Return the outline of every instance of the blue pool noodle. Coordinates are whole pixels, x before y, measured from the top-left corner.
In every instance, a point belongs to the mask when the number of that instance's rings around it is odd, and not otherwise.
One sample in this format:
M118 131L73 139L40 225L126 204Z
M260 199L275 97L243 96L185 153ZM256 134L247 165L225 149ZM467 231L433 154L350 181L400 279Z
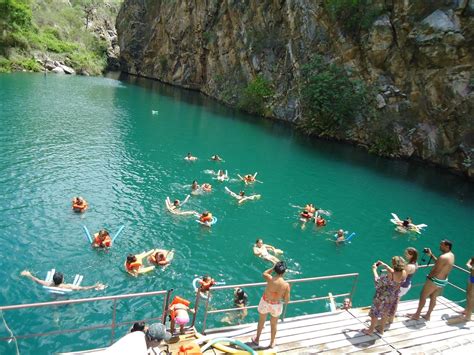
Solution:
M112 242L114 242L116 238L120 235L123 230L125 226L126 225L122 225L114 236L112 240Z
M84 231L86 235L86 236L91 244L92 244L92 238L86 226L84 224L83 227Z

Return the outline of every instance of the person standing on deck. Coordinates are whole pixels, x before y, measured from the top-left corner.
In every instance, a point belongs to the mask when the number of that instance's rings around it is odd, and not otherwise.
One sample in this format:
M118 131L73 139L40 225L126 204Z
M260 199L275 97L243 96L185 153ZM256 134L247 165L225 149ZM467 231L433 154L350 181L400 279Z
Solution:
M256 337L252 338L252 342L259 347L259 341L268 313L272 314L271 315L270 323L271 327L271 333L270 348L275 348L275 339L277 331L277 322L283 310L283 303L288 304L290 297L290 284L284 280L283 276L286 270L286 265L283 261L279 261L271 268L263 272L263 276L267 283L267 285L258 306L259 318L257 329Z
M448 276L453 267L455 260L454 254L452 252L452 243L448 240L442 240L440 243L440 249L442 254L437 258L428 247L424 251L425 253L435 260L435 264L428 276L421 292L417 311L413 314L408 314L407 316L414 320L418 320L420 318L421 312L425 304L428 297L430 298L429 308L426 314L422 316L425 320L429 321L432 312L436 304L436 299L440 292L448 283Z

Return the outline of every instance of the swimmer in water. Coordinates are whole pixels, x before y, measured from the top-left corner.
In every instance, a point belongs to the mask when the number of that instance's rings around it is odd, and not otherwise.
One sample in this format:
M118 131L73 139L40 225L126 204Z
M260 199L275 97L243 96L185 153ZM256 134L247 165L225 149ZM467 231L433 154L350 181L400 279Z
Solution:
M155 250L150 250L150 251L135 255L131 254L128 255L124 265L126 270L130 275L134 276L138 276L144 268L143 263L143 259L146 258L151 255L154 251ZM151 271L155 267L153 266L149 266Z
M336 237L336 243L341 243L345 242L345 233L343 229L339 229L337 232Z
M217 155L213 155L211 158L211 160L215 161L219 161L220 162L224 160L220 157L220 156L216 154Z
M107 286L101 283L97 283L91 286L81 286L65 283L64 282L64 278L63 274L59 272L55 272L53 276L53 280L50 282L39 279L31 274L31 272L27 270L23 270L20 275L24 276L41 285L49 287L54 287L71 290L75 291L88 290L94 289L97 290L103 290Z
M317 226L322 227L320 226L325 226L326 224L326 220L323 218L318 214L317 214L315 218L315 222Z
M189 151L187 155L184 159L190 161L196 161L198 158L194 156L193 157Z
M313 214L309 212L309 211L305 209L305 210L301 212L300 217L300 218L302 222L308 222L313 216Z
M228 174L226 169L225 173L224 170L219 170L217 174L217 175L216 179L220 181L225 181L229 179Z
M262 196L258 194L251 195L249 196L245 196L245 192L244 191L240 191L239 194L237 194L232 191L227 187L225 187L225 191L231 195L233 197L238 200L239 205L240 204L248 200L253 200L258 199Z
M314 214L316 211L317 210L315 206L311 203L305 206L304 210L308 211L310 214Z
M152 254L148 257L148 261L153 264L160 266L165 266L169 264L170 264L170 262L167 258L167 256L172 252L170 251L158 249L154 249Z
M213 218L212 213L211 213L208 211L204 211L199 217L199 221L202 223L208 225L206 226L210 226L213 220Z
M229 313L221 319L221 322L229 324L233 324L236 319L239 324L246 317L248 313L247 308L248 300L248 296L245 291L241 288L235 288L234 291L234 297L233 304L234 302L234 307L242 309L241 311L236 311Z
M215 280L211 277L209 275L205 275L199 282L200 285L198 289L199 291L200 292L207 297L209 292L210 288L216 284Z
M79 197L74 197L72 201L72 208L74 212L79 212L79 213L83 212L88 208L88 204L87 203L82 197L78 196Z
M212 185L208 183L205 183L201 185L201 189L206 192L211 192L212 190Z
M108 248L112 246L112 240L108 231L106 230L100 230L98 233L94 234L94 238L93 241L92 246L96 248Z
M253 251L254 255L271 262L275 264L276 263L280 261L276 256L269 254L270 250L273 254L282 254L283 252L279 249L275 248L275 247L270 245L264 244L262 239L257 239L253 247Z
M180 208L189 200L190 196L191 195L187 195L184 201L182 202L176 199L172 204L171 201L168 196L165 201L166 206L169 212L170 212L176 215L194 215L192 216L198 215L198 212L193 210L185 211L184 211Z

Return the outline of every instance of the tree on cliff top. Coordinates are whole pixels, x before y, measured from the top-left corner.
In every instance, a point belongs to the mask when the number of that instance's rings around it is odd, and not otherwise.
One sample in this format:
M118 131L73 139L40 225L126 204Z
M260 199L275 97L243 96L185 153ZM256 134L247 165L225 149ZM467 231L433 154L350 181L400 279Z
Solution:
M341 67L332 63L326 63L321 56L316 56L306 65L302 69L302 76L304 80L301 91L304 117L299 121L299 127L308 134L313 134L321 136L328 136L343 137L345 133L344 131L351 126L359 115L364 115L370 107L368 100L367 90L365 86L362 82L350 79L346 71Z

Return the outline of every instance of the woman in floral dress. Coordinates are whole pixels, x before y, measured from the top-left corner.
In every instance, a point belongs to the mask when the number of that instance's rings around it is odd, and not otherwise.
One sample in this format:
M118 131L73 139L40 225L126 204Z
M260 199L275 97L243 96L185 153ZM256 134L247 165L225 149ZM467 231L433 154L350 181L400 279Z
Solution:
M371 319L370 328L362 330L365 335L372 335L377 324L377 320L381 318L380 324L382 325L378 333L383 334L384 330L384 326L388 319L394 316L399 298L400 288L400 284L406 279L405 262L403 258L399 256L394 256L392 259L392 267L380 261L378 261L372 265L372 270L374 275L376 291L373 300L373 304L370 310L369 315ZM379 265L385 268L387 272L379 277L377 269Z

